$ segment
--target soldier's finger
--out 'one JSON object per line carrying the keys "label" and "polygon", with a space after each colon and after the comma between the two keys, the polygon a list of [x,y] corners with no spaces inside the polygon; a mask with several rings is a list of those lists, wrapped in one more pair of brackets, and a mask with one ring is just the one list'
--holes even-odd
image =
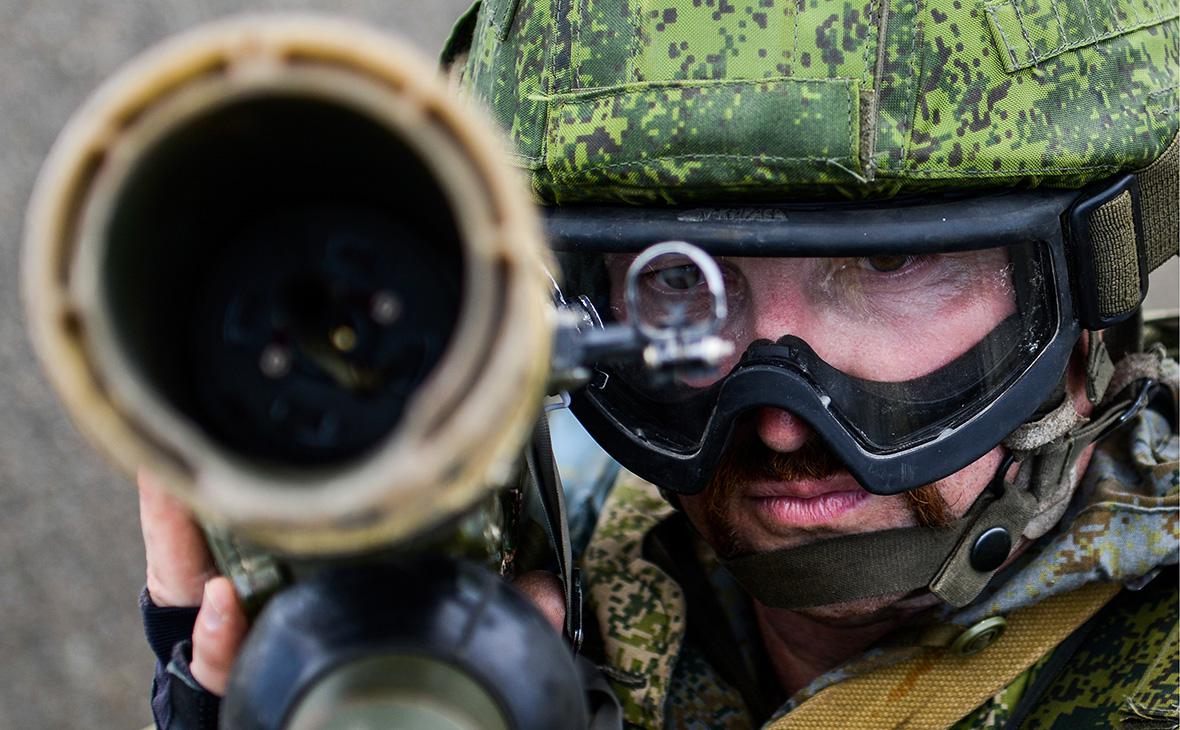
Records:
{"label": "soldier's finger", "polygon": [[160,606],[195,606],[200,604],[205,581],[216,573],[202,533],[188,509],[179,501],[166,493],[153,476],[141,470],[138,476],[141,526],[146,554],[148,591],[154,603]]}
{"label": "soldier's finger", "polygon": [[525,595],[541,612],[552,626],[560,632],[564,629],[565,613],[565,598],[561,582],[556,575],[547,571],[531,571],[517,576],[513,581],[513,585]]}
{"label": "soldier's finger", "polygon": [[206,584],[192,639],[192,661],[190,665],[191,674],[205,689],[219,696],[224,695],[230,671],[247,630],[247,622],[234,593],[230,580],[220,576],[209,580]]}

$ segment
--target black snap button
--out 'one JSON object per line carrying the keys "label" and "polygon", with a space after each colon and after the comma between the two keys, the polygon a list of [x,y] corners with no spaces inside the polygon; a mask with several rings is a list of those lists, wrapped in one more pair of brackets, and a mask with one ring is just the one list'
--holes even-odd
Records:
{"label": "black snap button", "polygon": [[994,527],[985,531],[977,538],[970,554],[970,565],[979,572],[991,572],[1000,567],[1007,558],[1011,549],[1012,542],[1006,527]]}

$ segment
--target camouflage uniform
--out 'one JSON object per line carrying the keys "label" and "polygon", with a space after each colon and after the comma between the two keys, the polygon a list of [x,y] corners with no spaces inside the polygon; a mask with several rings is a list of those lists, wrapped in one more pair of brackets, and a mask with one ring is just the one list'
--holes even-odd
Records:
{"label": "camouflage uniform", "polygon": [[[1175,143],[1177,128],[1177,5],[1163,0],[483,0],[461,20],[444,56],[511,138],[515,163],[526,173],[537,201],[551,205],[590,202],[648,205],[874,197],[932,190],[1045,185],[1075,188],[1147,165]],[[747,727],[752,722],[740,697],[686,638],[685,592],[643,553],[644,537],[671,509],[651,486],[624,476],[610,499],[584,560],[589,596],[601,628],[602,647],[631,724],[644,727]],[[1147,416],[1128,443],[1123,435],[1101,448],[1065,519],[994,581],[992,589],[966,608],[937,618],[963,626],[1074,594],[1101,580],[1138,585],[1177,558],[1176,440],[1157,417]],[[1157,601],[1152,594],[1126,611],[1141,629],[1083,647],[1074,660],[1105,666],[1101,687],[1116,693],[1128,677],[1145,683],[1122,694],[1128,711],[1150,714],[1162,706],[1174,715],[1175,696],[1154,697],[1151,687],[1175,688],[1175,663],[1158,650],[1175,646],[1173,596]],[[717,595],[729,597],[725,614],[745,661],[761,650],[745,597],[702,546],[698,546]],[[879,648],[819,678],[780,708],[785,714],[829,685],[919,655],[921,648]],[[962,721],[965,727],[1001,727],[1026,687],[1048,675],[1035,665]],[[1087,698],[1050,686],[1038,711],[1066,718],[1052,698],[1067,695],[1070,712],[1083,713]],[[1129,635],[1141,639],[1139,647],[1113,646]]]}
{"label": "camouflage uniform", "polygon": [[[651,728],[744,728],[753,726],[740,695],[720,678],[698,648],[684,643],[688,607],[677,584],[642,554],[644,535],[673,509],[652,486],[626,474],[616,486],[583,561],[588,592],[601,632],[604,658],[613,669],[628,724]],[[1001,616],[1095,581],[1117,581],[1137,588],[1178,559],[1180,486],[1177,464],[1180,441],[1160,415],[1149,411],[1129,433],[1121,433],[1099,446],[1065,519],[1005,570],[976,602],[958,611],[943,610],[938,620],[968,627],[989,616]],[[1165,589],[1120,610],[1123,615],[1107,622],[1119,628],[1090,642],[1088,654],[1073,657],[1072,685],[1050,687],[1027,722],[1033,727],[1102,727],[1128,717],[1163,717],[1166,725],[1176,723],[1178,694],[1175,573],[1155,581]],[[876,648],[820,677],[788,700],[775,716],[781,716],[829,685],[911,657],[925,648]],[[740,590],[714,562],[709,572],[747,662],[758,650],[759,638]],[[1026,688],[1035,681],[1044,658],[954,727],[959,728],[1002,728]],[[712,560],[702,545],[700,560]],[[1076,686],[1081,676],[1087,686]]]}

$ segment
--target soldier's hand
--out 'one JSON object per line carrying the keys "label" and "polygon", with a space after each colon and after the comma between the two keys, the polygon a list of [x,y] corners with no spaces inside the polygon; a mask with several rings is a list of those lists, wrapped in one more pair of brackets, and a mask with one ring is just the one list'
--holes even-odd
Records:
{"label": "soldier's hand", "polygon": [[200,607],[193,633],[191,674],[204,688],[217,695],[224,694],[230,670],[247,629],[247,622],[228,579],[218,576],[199,526],[184,505],[163,491],[152,476],[141,471],[138,478],[141,522],[146,554],[148,592],[156,606]]}

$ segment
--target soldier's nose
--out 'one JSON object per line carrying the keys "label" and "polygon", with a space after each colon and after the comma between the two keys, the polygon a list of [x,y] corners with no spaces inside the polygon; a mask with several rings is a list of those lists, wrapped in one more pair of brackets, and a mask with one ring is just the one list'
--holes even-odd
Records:
{"label": "soldier's nose", "polygon": [[768,448],[783,453],[797,451],[811,436],[811,429],[806,423],[790,412],[775,408],[760,408],[756,416],[756,424],[758,435]]}

